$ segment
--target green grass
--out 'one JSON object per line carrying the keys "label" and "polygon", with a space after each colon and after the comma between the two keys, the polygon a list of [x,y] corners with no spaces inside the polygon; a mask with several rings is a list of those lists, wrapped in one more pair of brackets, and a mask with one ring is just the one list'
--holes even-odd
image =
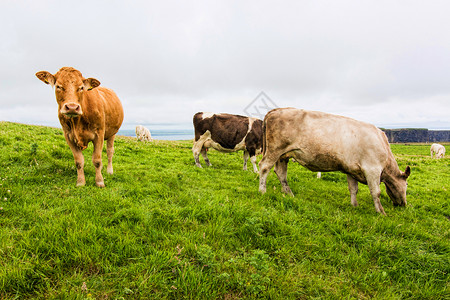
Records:
{"label": "green grass", "polygon": [[91,161],[92,145],[85,151],[86,187],[76,187],[76,170],[72,156],[60,129],[0,122],[0,270],[0,299],[40,298],[55,299],[339,299],[449,299],[450,244],[449,157],[438,160],[429,158],[429,145],[391,145],[402,171],[409,164],[413,170],[408,183],[407,208],[394,208],[383,188],[381,202],[388,216],[384,217],[376,213],[367,187],[360,184],[359,207],[351,207],[345,174],[324,172],[321,179],[315,178],[315,174],[293,163],[289,163],[288,180],[296,197],[284,196],[275,174],[271,171],[265,196],[258,193],[258,176],[250,171],[242,171],[242,153],[225,154],[214,151],[208,153],[214,167],[200,169],[195,167],[190,141],[142,143],[130,138],[118,137],[115,144],[114,175],[109,175],[103,170],[106,188],[95,188],[95,172]]}

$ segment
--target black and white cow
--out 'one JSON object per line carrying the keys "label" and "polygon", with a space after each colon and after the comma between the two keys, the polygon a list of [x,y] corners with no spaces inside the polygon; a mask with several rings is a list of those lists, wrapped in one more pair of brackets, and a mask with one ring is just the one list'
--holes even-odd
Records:
{"label": "black and white cow", "polygon": [[194,144],[192,149],[196,165],[201,168],[199,158],[199,154],[201,153],[207,165],[212,166],[207,156],[207,149],[210,147],[219,151],[227,153],[242,150],[244,151],[244,158],[243,169],[247,171],[247,161],[249,157],[253,165],[254,172],[258,172],[256,164],[256,155],[261,153],[262,149],[262,120],[255,118],[223,113],[218,114],[203,112],[197,112],[193,118],[193,123],[195,131],[195,137]]}

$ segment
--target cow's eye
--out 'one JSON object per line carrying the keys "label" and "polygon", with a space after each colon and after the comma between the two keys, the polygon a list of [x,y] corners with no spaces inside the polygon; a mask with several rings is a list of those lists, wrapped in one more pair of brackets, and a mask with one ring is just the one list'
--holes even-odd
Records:
{"label": "cow's eye", "polygon": [[58,85],[56,85],[56,89],[62,91],[64,91],[64,88],[62,86]]}
{"label": "cow's eye", "polygon": [[78,90],[80,92],[84,91],[84,86],[80,86]]}

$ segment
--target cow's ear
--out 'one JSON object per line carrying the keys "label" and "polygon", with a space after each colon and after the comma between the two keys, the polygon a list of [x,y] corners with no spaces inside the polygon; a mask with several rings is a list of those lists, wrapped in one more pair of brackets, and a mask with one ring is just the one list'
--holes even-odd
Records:
{"label": "cow's ear", "polygon": [[52,86],[54,86],[55,82],[56,81],[54,76],[50,73],[46,71],[40,71],[35,74],[37,77],[39,79],[44,82],[44,83],[49,84]]}
{"label": "cow's ear", "polygon": [[409,177],[411,173],[411,170],[409,166],[406,167],[403,177],[404,175],[405,179]]}
{"label": "cow's ear", "polygon": [[101,82],[94,78],[87,78],[89,79],[85,79],[84,82],[85,87],[87,90],[91,90],[99,86]]}

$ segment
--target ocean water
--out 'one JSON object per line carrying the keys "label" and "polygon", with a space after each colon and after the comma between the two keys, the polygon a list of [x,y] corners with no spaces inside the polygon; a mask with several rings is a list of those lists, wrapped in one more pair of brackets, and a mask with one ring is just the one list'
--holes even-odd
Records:
{"label": "ocean water", "polygon": [[[188,126],[184,126],[177,124],[141,124],[150,130],[151,135],[153,139],[162,140],[192,140],[194,137],[194,132],[193,128],[189,128]],[[136,137],[135,130],[135,125],[125,125],[127,126],[122,126],[117,135]]]}

